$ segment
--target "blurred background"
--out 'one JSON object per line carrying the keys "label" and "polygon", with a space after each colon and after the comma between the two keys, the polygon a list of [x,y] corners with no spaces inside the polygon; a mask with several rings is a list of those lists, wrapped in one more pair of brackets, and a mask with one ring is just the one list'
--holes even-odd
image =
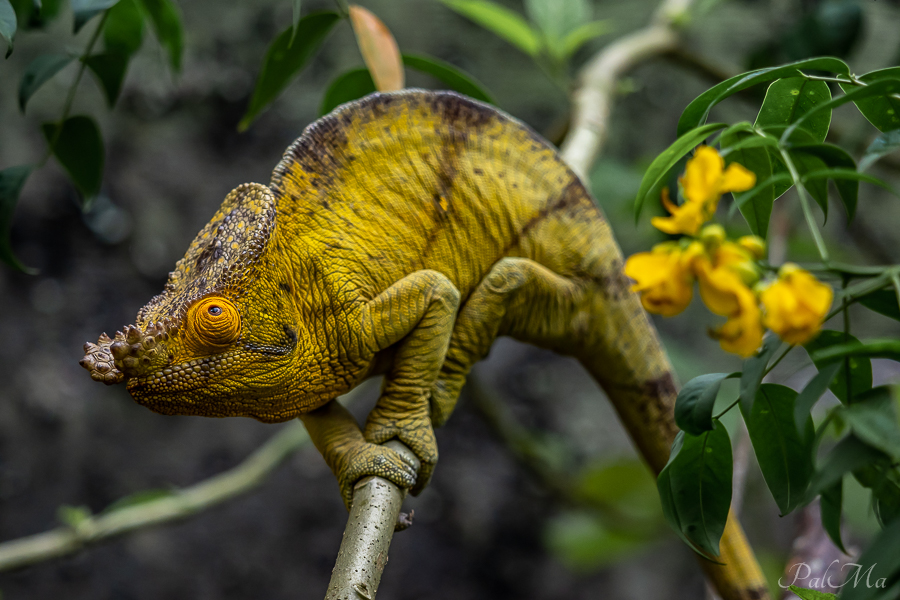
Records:
{"label": "blurred background", "polygon": [[[21,261],[40,270],[34,277],[0,267],[0,542],[57,527],[59,506],[83,506],[97,513],[117,499],[143,490],[187,486],[232,467],[282,427],[246,420],[159,416],[133,403],[124,388],[97,385],[78,364],[83,343],[132,322],[137,310],[163,287],[166,275],[230,190],[243,182],[266,182],[284,150],[316,116],[324,90],[336,75],[363,64],[349,26],[340,22],[305,72],[245,133],[237,133],[267,46],[292,20],[289,1],[181,2],[185,34],[183,71],[172,76],[164,52],[150,33],[134,59],[115,110],[107,110],[95,82],[82,82],[72,114],[90,114],[99,121],[107,151],[102,191],[89,212],[82,214],[77,193],[53,161],[29,180],[15,214],[11,239]],[[571,360],[502,339],[476,371],[479,385],[467,387],[454,417],[437,433],[442,456],[431,487],[407,503],[417,514],[413,528],[395,537],[379,594],[385,598],[699,598],[705,590],[695,557],[663,523],[654,484],[595,383]],[[257,490],[180,523],[136,533],[61,559],[0,575],[2,598],[197,599],[318,598],[324,595],[347,517],[335,481],[315,449],[309,445],[295,455]],[[674,139],[676,122],[686,103],[713,84],[743,70],[816,55],[842,55],[857,73],[900,64],[900,3],[894,1],[710,0],[699,2],[685,31],[685,51],[643,64],[623,82],[612,118],[609,142],[590,178],[594,194],[611,221],[626,254],[646,249],[661,238],[646,218],[635,227],[631,204],[645,166]],[[430,54],[462,68],[484,83],[502,108],[558,143],[565,133],[569,107],[567,84],[552,80],[518,49],[432,0],[361,0],[393,31],[402,52]],[[76,70],[66,70],[32,97],[25,117],[17,106],[18,82],[31,59],[49,50],[80,53],[96,22],[73,38],[67,5],[46,29],[20,33],[14,54],[0,64],[0,168],[39,160],[46,148],[38,123],[55,118]],[[872,264],[900,262],[900,203],[876,187],[862,186],[859,215],[849,229],[840,204],[834,201],[825,232],[836,259]],[[780,518],[750,453],[742,513],[743,523],[769,577],[778,580],[794,537],[795,515]],[[682,382],[704,372],[735,370],[740,365],[705,334],[718,321],[696,302],[683,316],[657,322]],[[609,41],[646,24],[657,2],[648,0],[604,0],[593,3],[594,17],[609,20],[610,33],[587,44],[573,57],[571,74]],[[771,235],[791,260],[814,259],[814,249],[794,202],[776,204]],[[844,496],[849,538],[859,544],[876,530],[865,490],[849,482]],[[836,111],[833,128],[843,146],[859,156],[875,133],[851,105]],[[769,378],[799,388],[815,371],[803,352],[794,352]],[[753,119],[765,91],[762,87],[717,107],[721,120]],[[853,313],[860,337],[897,335],[896,322]],[[872,172],[900,186],[900,160],[881,161]],[[875,360],[875,385],[900,377],[890,362]],[[352,407],[361,420],[374,399],[375,385]],[[407,85],[438,88],[436,80],[410,72]],[[323,0],[305,0],[303,11],[335,8]],[[719,400],[730,403],[737,389],[727,382]],[[505,0],[501,3],[521,14],[521,1]],[[735,233],[747,232],[738,217],[730,222]],[[732,439],[744,442],[732,418]]]}

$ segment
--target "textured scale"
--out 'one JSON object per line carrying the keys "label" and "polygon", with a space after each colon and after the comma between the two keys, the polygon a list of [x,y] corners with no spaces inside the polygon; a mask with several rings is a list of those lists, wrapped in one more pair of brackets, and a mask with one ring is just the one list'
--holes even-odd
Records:
{"label": "textured scale", "polygon": [[[136,324],[86,347],[82,363],[94,379],[109,384],[124,381],[136,400],[159,413],[251,417],[271,423],[299,417],[339,481],[344,501],[350,505],[354,483],[363,475],[381,475],[417,494],[427,484],[439,456],[433,430],[449,417],[471,365],[486,355],[495,337],[505,335],[576,356],[605,389],[641,453],[656,472],[665,465],[676,430],[671,412],[677,392],[670,367],[652,326],[622,272],[622,256],[605,219],[581,182],[550,146],[525,125],[491,107],[452,93],[411,90],[370,96],[344,106],[309,126],[278,163],[269,186],[245,184],[232,191],[177,265],[163,291],[139,311]],[[765,583],[737,522],[730,518],[722,543],[721,566],[710,562],[703,566],[725,600],[766,598]],[[386,375],[382,394],[362,429],[334,399],[374,373]],[[422,463],[418,471],[380,443],[395,437],[410,447]]]}

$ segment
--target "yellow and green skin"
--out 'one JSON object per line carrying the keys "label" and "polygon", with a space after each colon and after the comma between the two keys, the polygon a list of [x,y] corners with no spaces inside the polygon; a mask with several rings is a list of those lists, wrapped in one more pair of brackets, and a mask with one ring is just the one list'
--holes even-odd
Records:
{"label": "yellow and green skin", "polygon": [[[656,473],[665,466],[676,430],[672,410],[677,391],[670,366],[653,327],[623,273],[623,259],[608,224],[583,184],[547,143],[525,125],[491,107],[452,93],[409,91],[372,95],[342,107],[311,125],[286,152],[269,185],[245,184],[232,191],[177,265],[163,292],[139,311],[136,324],[86,347],[82,364],[96,380],[111,384],[125,380],[134,399],[159,413],[213,416],[248,416],[268,423],[300,418],[338,480],[345,503],[350,506],[353,484],[365,475],[379,475],[417,494],[427,485],[439,456],[434,431],[449,418],[471,366],[486,355],[495,337],[504,335],[577,357],[604,388],[646,461]],[[721,545],[720,565],[703,560],[705,570],[725,600],[768,598],[762,574],[737,522],[730,518]],[[383,390],[363,429],[335,399],[374,374],[384,374]],[[418,472],[397,453],[380,444],[394,437],[405,443],[422,462]]]}

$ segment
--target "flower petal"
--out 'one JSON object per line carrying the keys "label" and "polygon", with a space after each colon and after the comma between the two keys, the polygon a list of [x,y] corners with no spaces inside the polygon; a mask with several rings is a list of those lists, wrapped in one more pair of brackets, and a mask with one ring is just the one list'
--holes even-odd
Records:
{"label": "flower petal", "polygon": [[694,155],[687,163],[684,176],[681,180],[684,195],[689,202],[706,203],[717,199],[720,194],[718,190],[724,167],[724,161],[715,149],[707,146],[699,146]]}
{"label": "flower petal", "polygon": [[737,192],[749,190],[756,184],[756,175],[738,163],[731,163],[725,171],[718,189],[719,194],[726,192]]}

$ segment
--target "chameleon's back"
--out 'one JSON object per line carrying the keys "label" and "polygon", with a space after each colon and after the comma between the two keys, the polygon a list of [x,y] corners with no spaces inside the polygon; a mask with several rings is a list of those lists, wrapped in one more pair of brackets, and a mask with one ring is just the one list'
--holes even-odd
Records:
{"label": "chameleon's back", "polygon": [[[445,273],[465,297],[501,256],[527,256],[566,276],[579,259],[568,255],[566,247],[580,248],[576,234],[564,221],[597,222],[601,216],[583,185],[547,142],[522,123],[489,106],[453,93],[410,90],[397,93],[373,95],[346,105],[310,126],[288,150],[275,171],[271,185],[278,199],[279,226],[290,239],[303,239],[325,263],[352,263],[354,272],[365,273],[369,280],[358,282],[374,295],[412,271],[427,268]],[[551,222],[567,231],[564,236],[539,235]]]}

